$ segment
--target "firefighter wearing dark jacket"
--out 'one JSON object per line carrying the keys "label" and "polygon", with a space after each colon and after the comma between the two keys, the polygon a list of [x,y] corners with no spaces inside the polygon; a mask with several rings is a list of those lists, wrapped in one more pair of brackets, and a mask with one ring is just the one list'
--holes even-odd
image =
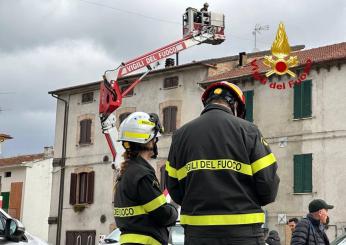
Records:
{"label": "firefighter wearing dark jacket", "polygon": [[114,205],[115,206],[114,213],[116,223],[121,231],[120,244],[141,244],[156,245],[167,244],[168,238],[168,233],[167,226],[174,225],[178,215],[177,211],[174,206],[166,203],[165,197],[160,189],[153,167],[147,162],[151,158],[156,158],[157,154],[157,147],[156,145],[161,127],[158,118],[156,114],[149,114],[142,112],[135,112],[128,116],[121,124],[119,130],[119,141],[121,141],[125,149],[124,157],[126,161],[121,165],[120,175],[116,187],[116,191]]}
{"label": "firefighter wearing dark jacket", "polygon": [[278,191],[279,179],[276,173],[277,165],[275,157],[257,127],[253,124],[244,120],[245,114],[245,98],[241,90],[233,84],[228,82],[218,82],[208,87],[201,98],[205,107],[200,117],[186,124],[174,133],[166,167],[167,188],[173,200],[181,206],[180,223],[185,227],[185,245],[196,244],[200,245],[237,244],[247,245],[256,244],[264,244],[263,232],[260,225],[264,223],[264,213],[261,207],[274,201]]}

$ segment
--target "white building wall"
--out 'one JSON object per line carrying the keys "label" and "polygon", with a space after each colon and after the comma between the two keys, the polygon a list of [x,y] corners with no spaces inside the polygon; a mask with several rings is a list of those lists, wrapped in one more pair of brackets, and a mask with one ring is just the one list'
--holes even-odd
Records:
{"label": "white building wall", "polygon": [[[344,63],[339,70],[337,66],[332,66],[329,71],[322,67],[319,72],[313,69],[307,79],[312,79],[312,117],[304,120],[293,120],[293,89],[275,90],[263,85],[256,81],[255,84],[247,83],[243,88],[254,89],[254,123],[258,125],[264,135],[268,140],[274,153],[277,158],[279,167],[278,171],[281,181],[278,196],[275,202],[265,207],[268,211],[269,223],[269,229],[279,230],[281,238],[284,238],[284,225],[278,225],[278,214],[286,214],[288,218],[305,216],[308,211],[308,203],[315,198],[321,198],[334,205],[334,209],[330,211],[331,227],[328,231],[329,238],[333,240],[336,234],[340,234],[342,228],[346,226],[346,213],[345,208],[346,198],[344,184],[346,177],[346,171],[343,166],[346,156],[344,149],[346,142],[346,105],[345,101],[346,87],[344,79],[346,75],[346,66]],[[294,176],[293,161],[293,155],[311,153],[313,157],[312,165],[313,193],[293,194],[293,180]],[[283,147],[279,146],[280,139],[287,136],[287,146]],[[289,81],[283,77],[280,82]],[[334,230],[337,225],[337,231]]]}
{"label": "white building wall", "polygon": [[[268,223],[269,229],[277,229],[284,241],[284,225],[278,225],[278,214],[282,213],[286,214],[288,218],[305,216],[308,204],[313,198],[322,198],[335,205],[335,209],[330,211],[331,225],[337,225],[340,233],[340,228],[346,225],[344,205],[346,203],[344,183],[346,172],[342,165],[346,157],[346,153],[343,149],[346,144],[345,128],[346,112],[344,76],[346,78],[346,68],[343,64],[340,69],[334,66],[328,71],[322,67],[318,73],[313,69],[308,78],[313,80],[312,95],[312,118],[303,120],[293,120],[293,89],[275,90],[263,85],[256,81],[238,84],[245,90],[254,89],[254,122],[260,129],[271,145],[272,150],[277,157],[279,166],[278,173],[281,179],[279,191],[276,202],[265,207],[268,212]],[[65,242],[65,230],[81,230],[96,229],[98,234],[108,233],[110,224],[113,220],[112,213],[112,194],[110,187],[113,183],[113,175],[109,164],[102,164],[103,155],[111,156],[105,140],[101,132],[98,116],[98,91],[96,87],[93,104],[79,105],[81,93],[70,96],[70,105],[67,153],[64,205],[62,244]],[[160,115],[160,103],[172,100],[181,102],[180,126],[198,116],[203,108],[200,98],[202,91],[196,83],[206,80],[206,68],[199,68],[180,70],[176,72],[154,75],[138,84],[134,91],[135,95],[124,99],[121,108],[136,108],[136,111],[154,112]],[[69,203],[69,194],[70,174],[76,166],[85,164],[95,170],[95,202],[80,213],[75,213]],[[313,193],[298,195],[293,193],[293,154],[313,153]],[[92,145],[83,147],[78,146],[76,133],[78,129],[77,116],[90,113],[94,114],[94,141]],[[55,149],[60,154],[59,148],[62,144],[63,112],[63,104],[58,102]],[[163,162],[167,156],[171,140],[170,134],[162,136],[159,142],[159,162]],[[179,88],[163,90],[163,78],[179,75]],[[51,214],[57,215],[57,207],[58,199],[53,196]],[[281,137],[287,137],[287,146],[279,148],[279,142]],[[101,213],[107,216],[107,224],[100,224],[99,219]],[[56,193],[58,193],[58,177],[56,173],[54,182]],[[331,240],[335,233],[332,228],[328,231]],[[55,238],[54,229],[55,225],[51,225],[52,231],[50,236]],[[287,77],[282,77],[282,81],[288,81]]]}
{"label": "white building wall", "polygon": [[25,202],[23,208],[22,222],[27,230],[32,234],[37,236],[44,240],[48,241],[48,219],[50,207],[51,196],[52,174],[52,158],[51,158],[28,164],[25,188],[24,197]]}
{"label": "white building wall", "polygon": [[[26,183],[26,167],[21,167],[14,166],[16,167],[8,167],[0,168],[0,175],[2,180],[1,187],[1,192],[10,192],[11,190],[11,183],[18,182],[23,182],[22,191],[21,211],[21,219],[22,221],[23,213],[23,208],[25,204],[25,199],[24,199]],[[5,172],[11,172],[11,177],[5,177]]]}

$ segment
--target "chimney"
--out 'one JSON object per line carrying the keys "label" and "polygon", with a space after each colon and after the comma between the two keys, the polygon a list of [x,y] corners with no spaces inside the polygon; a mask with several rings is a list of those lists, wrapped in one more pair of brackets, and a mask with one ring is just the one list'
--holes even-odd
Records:
{"label": "chimney", "polygon": [[165,65],[166,69],[167,67],[171,67],[175,65],[175,60],[172,58],[167,58],[165,61]]}
{"label": "chimney", "polygon": [[53,158],[54,153],[53,146],[49,146],[47,147],[48,146],[44,147],[44,151],[43,154],[44,152],[44,157],[45,159],[49,158]]}
{"label": "chimney", "polygon": [[246,65],[247,61],[247,57],[246,52],[240,52],[239,55],[239,62],[238,66],[242,66]]}

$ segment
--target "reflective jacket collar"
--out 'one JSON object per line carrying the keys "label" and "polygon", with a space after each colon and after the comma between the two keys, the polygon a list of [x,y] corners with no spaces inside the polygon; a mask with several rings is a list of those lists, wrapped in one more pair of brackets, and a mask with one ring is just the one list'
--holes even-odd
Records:
{"label": "reflective jacket collar", "polygon": [[154,173],[155,173],[155,171],[153,167],[151,166],[149,162],[140,156],[137,157],[137,158],[133,160],[134,163],[139,164],[142,166],[143,166],[149,170],[150,171]]}
{"label": "reflective jacket collar", "polygon": [[224,111],[231,114],[232,116],[233,114],[233,113],[229,107],[228,109],[228,107],[217,104],[212,104],[214,103],[207,105],[201,113],[201,115],[211,110],[215,110],[216,109]]}

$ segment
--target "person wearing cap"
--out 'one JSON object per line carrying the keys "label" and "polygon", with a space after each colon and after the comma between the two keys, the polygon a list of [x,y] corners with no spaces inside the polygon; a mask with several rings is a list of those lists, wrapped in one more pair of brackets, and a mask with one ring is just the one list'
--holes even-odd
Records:
{"label": "person wearing cap", "polygon": [[309,214],[304,218],[299,221],[292,235],[291,245],[306,245],[304,244],[313,245],[330,245],[329,240],[324,230],[324,226],[328,221],[328,210],[333,208],[335,206],[327,204],[324,200],[320,199],[315,199],[309,203]]}
{"label": "person wearing cap", "polygon": [[262,226],[265,216],[261,207],[275,200],[279,184],[279,178],[276,173],[278,167],[275,158],[268,144],[254,124],[245,120],[245,96],[239,87],[227,81],[211,84],[202,95],[202,101],[204,109],[199,117],[186,124],[174,132],[166,166],[166,184],[171,197],[177,204],[181,205],[180,223],[185,227],[185,245],[217,245],[225,244],[240,245],[265,244]]}

